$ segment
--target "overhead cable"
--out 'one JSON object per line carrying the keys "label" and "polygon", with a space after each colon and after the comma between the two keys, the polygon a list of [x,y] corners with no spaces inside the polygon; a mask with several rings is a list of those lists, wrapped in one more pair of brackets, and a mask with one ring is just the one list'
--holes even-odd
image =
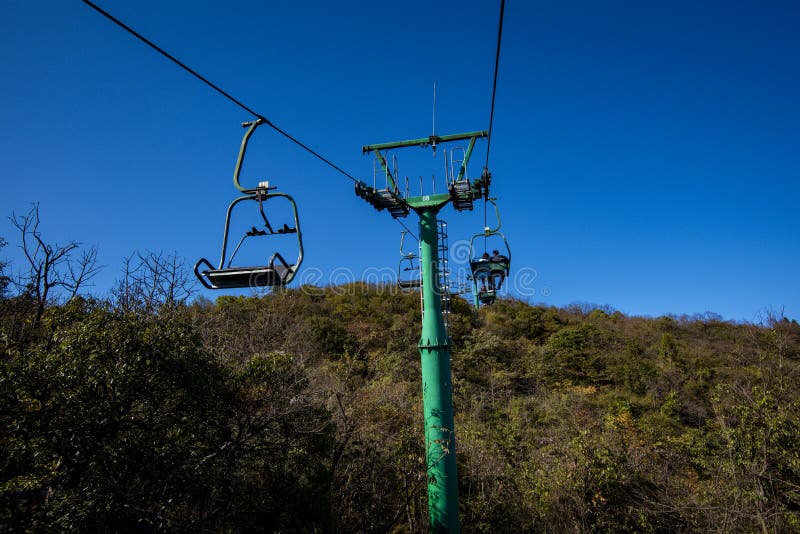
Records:
{"label": "overhead cable", "polygon": [[[290,134],[262,115],[217,85],[135,30],[94,3],[90,0],[81,0],[86,4],[105,17],[147,45],[233,103],[251,115],[261,120],[277,132],[311,154],[354,182],[359,183],[358,179],[295,137]],[[398,223],[416,240],[418,240],[415,234],[401,221],[397,219]]]}
{"label": "overhead cable", "polygon": [[262,120],[277,132],[354,182],[360,181],[349,173],[287,132],[265,117],[246,105],[193,69],[160,47],[120,20],[101,8],[90,0],[81,0],[86,4],[171,61],[233,103],[253,116]]}
{"label": "overhead cable", "polygon": [[494,75],[493,80],[493,85],[491,103],[490,119],[488,132],[487,145],[485,168],[488,169],[490,149],[492,136],[493,117],[494,111],[499,65],[501,45],[504,13],[504,8],[505,0],[501,0],[496,51]]}

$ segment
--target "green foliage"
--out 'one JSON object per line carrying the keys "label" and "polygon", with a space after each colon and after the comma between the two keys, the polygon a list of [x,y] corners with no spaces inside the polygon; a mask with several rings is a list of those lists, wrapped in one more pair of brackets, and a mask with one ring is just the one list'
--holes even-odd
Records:
{"label": "green foliage", "polygon": [[678,349],[674,337],[668,333],[664,333],[661,337],[658,350],[659,356],[665,361],[671,363],[676,363],[678,360]]}
{"label": "green foliage", "polygon": [[590,323],[584,323],[564,327],[550,336],[544,345],[543,350],[546,358],[552,361],[553,365],[551,376],[553,380],[564,379],[572,383],[585,385],[606,382],[613,380],[608,371],[611,361],[605,348],[613,341],[613,336],[610,332],[602,330]]}
{"label": "green foliage", "polygon": [[[261,297],[227,297],[156,311],[116,309],[105,302],[79,299],[48,308],[38,328],[30,326],[34,310],[11,298],[0,303],[0,530],[21,531],[425,532],[427,513],[418,342],[420,317],[418,295],[389,293],[385,288],[357,284],[343,287],[287,289]],[[725,323],[715,316],[639,318],[588,304],[556,309],[502,299],[476,316],[466,302],[455,299],[451,321],[460,494],[463,532],[552,532],[797,531],[800,527],[800,325],[777,318],[761,326]]]}
{"label": "green foliage", "polygon": [[[202,458],[214,451],[214,439],[221,428],[214,424],[213,409],[227,393],[221,371],[202,355],[202,349],[186,323],[169,317],[159,321],[128,319],[93,303],[74,302],[62,309],[53,310],[44,318],[44,342],[23,349],[5,346],[2,374],[4,413],[11,416],[3,443],[8,462],[5,466],[3,491],[6,514],[20,492],[48,502],[46,507],[30,505],[21,510],[56,529],[93,529],[108,525],[133,525],[139,521],[167,528],[180,521],[181,509],[198,499],[201,503],[210,497],[211,488],[202,483],[202,465],[192,466],[186,460]],[[131,495],[151,493],[138,511],[124,508]],[[159,485],[155,495],[147,489]]]}
{"label": "green foliage", "polygon": [[308,318],[304,326],[304,330],[302,334],[313,343],[321,355],[331,357],[336,357],[344,353],[353,344],[349,342],[347,333],[341,321],[333,317],[326,315],[316,315]]}
{"label": "green foliage", "polygon": [[[298,409],[286,409],[292,401],[290,385],[298,383],[296,376],[286,377],[286,364],[277,371],[255,361],[237,378],[207,355],[189,323],[179,315],[153,316],[123,315],[96,303],[75,301],[60,309],[53,309],[45,316],[41,342],[25,348],[4,345],[0,381],[4,432],[0,444],[3,460],[0,511],[8,525],[34,524],[54,530],[109,531],[140,529],[177,530],[271,524],[297,524],[301,513],[313,499],[303,488],[326,472],[317,462],[307,462],[304,456],[315,458],[325,453],[327,440],[306,435],[308,420],[325,422],[324,412],[309,414]],[[275,411],[278,398],[283,406],[271,419],[255,416]],[[254,504],[241,511],[243,500]],[[297,494],[309,497],[305,502],[294,498]],[[314,513],[302,521],[314,522]]]}

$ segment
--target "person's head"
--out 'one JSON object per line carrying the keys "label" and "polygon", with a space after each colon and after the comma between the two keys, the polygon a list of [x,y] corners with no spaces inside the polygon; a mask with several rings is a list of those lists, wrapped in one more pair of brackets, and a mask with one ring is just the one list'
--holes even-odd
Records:
{"label": "person's head", "polygon": [[484,254],[483,252],[482,258],[487,259],[485,258],[489,258],[489,254],[485,252]]}
{"label": "person's head", "polygon": [[493,250],[493,254],[495,255],[499,255],[499,251],[497,250]]}

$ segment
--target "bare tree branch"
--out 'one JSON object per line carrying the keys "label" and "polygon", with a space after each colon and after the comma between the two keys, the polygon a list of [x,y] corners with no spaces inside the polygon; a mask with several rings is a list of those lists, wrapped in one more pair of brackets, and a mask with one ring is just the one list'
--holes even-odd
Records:
{"label": "bare tree branch", "polygon": [[112,299],[118,307],[126,311],[140,310],[152,312],[162,308],[182,304],[194,294],[194,280],[186,266],[185,260],[173,253],[169,254],[147,251],[137,252],[124,260],[124,269],[123,278],[117,282],[112,292]]}
{"label": "bare tree branch", "polygon": [[64,282],[64,287],[70,290],[69,298],[73,298],[77,295],[80,288],[86,286],[89,281],[100,271],[101,267],[97,265],[97,246],[92,246],[87,250],[83,251],[80,258],[74,262],[68,263],[68,275]]}
{"label": "bare tree branch", "polygon": [[40,221],[39,206],[36,202],[24,216],[13,213],[9,220],[21,234],[21,249],[28,264],[27,270],[20,273],[15,282],[19,292],[32,296],[36,303],[34,326],[38,325],[48,304],[74,298],[102,268],[97,263],[97,247],[91,247],[78,258],[73,257],[80,248],[80,243],[71,241],[65,245],[47,244],[40,231]]}

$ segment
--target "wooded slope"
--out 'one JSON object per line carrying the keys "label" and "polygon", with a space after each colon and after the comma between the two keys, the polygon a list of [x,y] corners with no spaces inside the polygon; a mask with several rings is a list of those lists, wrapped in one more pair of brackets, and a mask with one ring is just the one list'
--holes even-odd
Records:
{"label": "wooded slope", "polygon": [[[260,531],[421,532],[427,525],[418,341],[420,316],[418,294],[359,284],[328,288],[305,287],[252,298],[227,297],[185,305],[137,305],[137,301],[74,299],[67,304],[48,307],[37,325],[35,303],[24,296],[0,298],[0,529],[11,531]],[[800,325],[774,316],[760,326],[728,323],[712,316],[640,318],[582,305],[559,309],[502,299],[476,316],[466,303],[456,298],[451,319],[460,494],[463,532],[541,532],[800,531]]]}

